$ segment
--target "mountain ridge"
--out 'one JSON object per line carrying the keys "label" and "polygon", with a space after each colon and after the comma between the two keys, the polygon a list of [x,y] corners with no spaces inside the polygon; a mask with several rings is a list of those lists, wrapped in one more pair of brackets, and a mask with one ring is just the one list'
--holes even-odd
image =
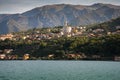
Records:
{"label": "mountain ridge", "polygon": [[0,34],[5,34],[7,33],[20,31],[29,29],[34,28],[50,27],[59,26],[63,26],[65,21],[67,20],[68,24],[73,25],[71,26],[88,25],[86,24],[101,23],[107,21],[108,21],[115,18],[120,17],[120,6],[118,6],[110,4],[96,3],[97,4],[89,5],[80,5],[64,4],[60,4],[48,5],[40,7],[35,8],[33,9],[20,14],[0,14]]}

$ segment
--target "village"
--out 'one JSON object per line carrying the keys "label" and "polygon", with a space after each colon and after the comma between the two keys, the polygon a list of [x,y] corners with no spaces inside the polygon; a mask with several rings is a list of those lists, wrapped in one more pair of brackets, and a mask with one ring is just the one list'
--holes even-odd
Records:
{"label": "village", "polygon": [[[64,28],[48,28],[44,29],[46,30],[46,33],[41,33],[39,29],[34,30],[31,34],[31,31],[30,33],[22,32],[20,34],[12,33],[8,34],[0,35],[0,40],[3,41],[9,39],[7,40],[17,41],[22,40],[20,39],[25,40],[26,40],[31,42],[37,40],[35,41],[46,40],[48,39],[48,40],[56,38],[65,37],[83,36],[92,37],[108,35],[113,34],[119,34],[120,32],[120,26],[116,26],[115,29],[116,27],[116,31],[112,32],[105,32],[105,30],[101,28],[93,29],[95,30],[89,29],[88,30],[85,26],[77,27],[73,27],[69,26],[67,22],[66,21],[63,27]],[[3,50],[0,49],[0,60],[21,60],[36,59],[33,57],[31,57],[31,55],[27,53],[24,54],[23,57],[19,57],[16,55],[11,54],[15,51],[12,49],[7,49],[7,48]],[[66,59],[75,59],[75,60],[90,59],[101,60],[101,56],[97,55],[92,55],[91,57],[87,57],[85,54],[81,53],[79,54],[67,54],[63,56],[68,58]],[[42,59],[54,59],[55,55],[53,54],[52,54],[48,55],[48,56],[44,58],[44,57],[39,58]],[[115,56],[113,60],[119,61],[120,60],[120,56]]]}

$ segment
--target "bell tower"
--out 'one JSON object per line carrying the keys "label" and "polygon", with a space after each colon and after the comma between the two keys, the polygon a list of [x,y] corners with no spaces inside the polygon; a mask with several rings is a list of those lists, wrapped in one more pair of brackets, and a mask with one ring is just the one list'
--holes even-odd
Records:
{"label": "bell tower", "polygon": [[65,28],[66,27],[68,26],[67,19],[64,24]]}

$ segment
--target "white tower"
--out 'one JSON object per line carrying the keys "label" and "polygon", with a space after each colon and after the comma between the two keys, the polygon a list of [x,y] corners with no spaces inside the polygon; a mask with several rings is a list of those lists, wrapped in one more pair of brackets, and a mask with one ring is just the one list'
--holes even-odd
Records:
{"label": "white tower", "polygon": [[67,22],[66,20],[63,28],[63,30],[62,30],[64,35],[69,35],[71,32],[72,28],[70,26],[69,27]]}
{"label": "white tower", "polygon": [[65,27],[69,26],[68,25],[67,21],[65,21],[64,26]]}

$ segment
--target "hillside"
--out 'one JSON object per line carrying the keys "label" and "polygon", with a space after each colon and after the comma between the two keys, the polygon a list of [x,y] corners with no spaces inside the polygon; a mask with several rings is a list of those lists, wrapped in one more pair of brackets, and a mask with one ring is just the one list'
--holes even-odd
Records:
{"label": "hillside", "polygon": [[[119,18],[113,19],[109,21],[103,23],[92,25],[89,27],[93,29],[101,28],[107,31],[107,32],[110,31],[112,32],[117,30],[118,26],[120,26],[120,16]],[[119,28],[120,30],[120,27]]]}
{"label": "hillside", "polygon": [[67,19],[68,23],[69,24],[73,26],[85,25],[89,24],[100,23],[107,21],[109,21],[111,19],[116,18],[120,16],[120,6],[113,5],[111,4],[106,4],[98,3],[89,6],[83,5],[78,5],[62,4],[48,5],[40,7],[35,8],[29,11],[27,11],[21,14],[0,14],[0,34],[5,34],[11,32],[15,32],[29,29],[33,28],[50,27],[58,26],[62,26]]}

